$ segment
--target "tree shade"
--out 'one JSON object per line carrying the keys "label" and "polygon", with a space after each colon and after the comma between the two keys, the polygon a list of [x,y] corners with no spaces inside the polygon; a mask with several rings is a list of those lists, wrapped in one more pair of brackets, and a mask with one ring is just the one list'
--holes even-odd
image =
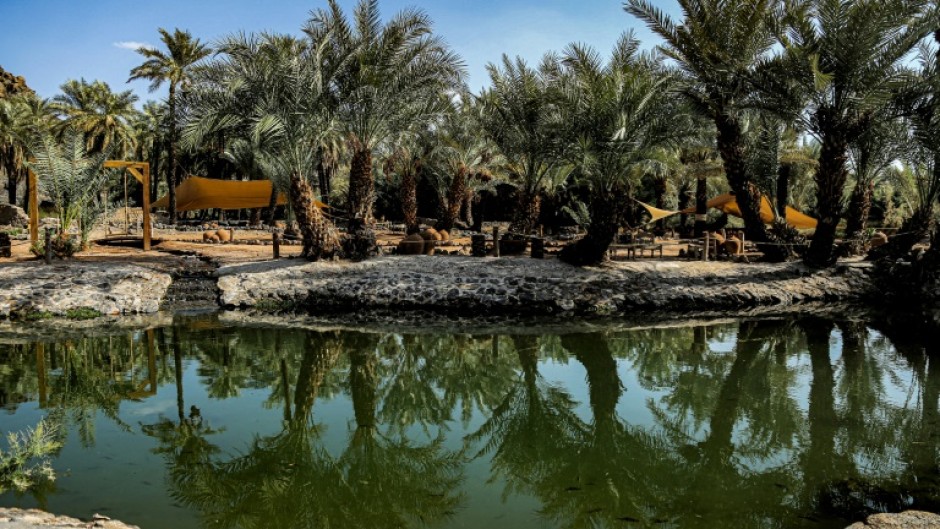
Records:
{"label": "tree shade", "polygon": [[[741,218],[742,214],[733,194],[727,193],[707,201],[707,207],[721,210],[725,213]],[[817,225],[817,220],[789,206],[786,206],[786,220],[789,225],[797,229],[815,229]],[[687,214],[695,214],[695,206],[681,211],[670,211],[659,209],[639,201],[636,201],[650,213],[653,222],[678,213]],[[771,224],[775,218],[775,213],[773,207],[765,195],[761,197],[760,218],[766,224]]]}
{"label": "tree shade", "polygon": [[[176,187],[177,211],[187,211],[209,209],[221,209],[226,210],[270,207],[272,184],[270,180],[244,181],[229,181],[192,176]],[[153,203],[152,208],[167,208],[169,204],[169,196],[165,196]],[[287,196],[280,192],[277,198],[277,205],[283,205],[287,203]],[[325,207],[322,202],[317,201],[317,207]]]}

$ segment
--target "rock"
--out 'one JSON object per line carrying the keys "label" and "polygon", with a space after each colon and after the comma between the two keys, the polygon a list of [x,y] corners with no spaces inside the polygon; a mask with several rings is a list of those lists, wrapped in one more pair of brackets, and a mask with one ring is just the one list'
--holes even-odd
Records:
{"label": "rock", "polygon": [[78,528],[123,529],[140,529],[136,526],[131,526],[98,514],[94,515],[91,520],[86,522],[66,516],[58,516],[36,509],[0,508],[0,529],[36,529],[40,528],[53,529]]}
{"label": "rock", "polygon": [[896,514],[881,513],[870,516],[866,522],[857,522],[846,529],[940,529],[940,516],[927,512],[911,510]]}
{"label": "rock", "polygon": [[0,204],[0,226],[10,226],[20,228],[24,228],[28,226],[29,218],[22,208],[14,205],[4,204]]}

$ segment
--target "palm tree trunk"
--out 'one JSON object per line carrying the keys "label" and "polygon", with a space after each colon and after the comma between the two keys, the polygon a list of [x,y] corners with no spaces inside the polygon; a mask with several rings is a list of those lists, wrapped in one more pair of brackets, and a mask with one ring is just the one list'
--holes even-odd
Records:
{"label": "palm tree trunk", "polygon": [[843,214],[843,194],[848,174],[846,167],[848,141],[840,131],[836,130],[823,135],[819,166],[816,176],[817,190],[817,209],[819,221],[808,252],[805,257],[805,262],[811,266],[828,267],[835,263],[837,256],[835,250],[835,239],[837,226]]}
{"label": "palm tree trunk", "polygon": [[[678,208],[681,212],[688,208],[691,201],[691,190],[690,185],[687,180],[681,186],[678,193]],[[688,215],[685,213],[680,213],[680,234],[685,232],[688,221]]]}
{"label": "palm tree trunk", "polygon": [[278,193],[277,187],[272,183],[272,189],[268,207],[266,211],[268,220],[267,221],[268,226],[275,226],[275,219],[277,203]]}
{"label": "palm tree trunk", "polygon": [[854,188],[847,215],[846,239],[852,239],[861,234],[866,230],[871,207],[874,184],[871,180],[859,179]]}
{"label": "palm tree trunk", "polygon": [[741,124],[736,118],[719,112],[715,119],[717,131],[717,146],[722,158],[727,180],[734,194],[745,224],[745,231],[747,238],[758,244],[766,259],[772,261],[781,261],[786,259],[789,253],[785,246],[773,245],[760,245],[760,243],[771,243],[775,241],[760,216],[761,194],[749,177],[746,162],[746,145]]}
{"label": "palm tree trunk", "polygon": [[177,155],[176,150],[176,87],[175,83],[171,82],[169,88],[169,95],[168,99],[170,120],[168,144],[168,167],[166,179],[168,186],[168,208],[169,222],[171,225],[176,223],[177,216],[176,189]]}
{"label": "palm tree trunk", "polygon": [[296,172],[291,175],[291,195],[292,207],[301,232],[303,243],[302,256],[312,260],[330,258],[336,254],[339,248],[339,241],[332,223],[315,204],[315,197],[312,189],[304,176]]}
{"label": "palm tree trunk", "polygon": [[461,207],[464,201],[466,195],[467,181],[467,175],[468,171],[466,166],[461,165],[454,176],[447,195],[447,201],[443,216],[438,225],[438,229],[442,229],[450,232],[453,228],[459,215]]}
{"label": "palm tree trunk", "polygon": [[6,170],[8,179],[8,202],[11,206],[16,205],[18,178],[18,171],[12,170],[8,166]]}
{"label": "palm tree trunk", "polygon": [[372,212],[374,192],[374,182],[372,172],[372,152],[367,148],[361,147],[354,152],[351,162],[349,182],[348,199],[349,214],[351,219],[360,219],[370,225],[374,217]]}
{"label": "palm tree trunk", "polygon": [[582,266],[596,264],[603,261],[622,223],[622,216],[623,198],[632,194],[610,190],[598,189],[592,193],[591,208],[591,223],[585,237],[566,246],[560,252],[559,257],[562,261],[577,266]]}
{"label": "palm tree trunk", "polygon": [[357,428],[371,429],[375,427],[375,419],[377,408],[377,385],[378,379],[376,370],[378,361],[374,347],[369,347],[365,340],[354,340],[353,347],[349,350],[350,362],[350,385],[354,411]]}
{"label": "palm tree trunk", "polygon": [[696,206],[695,219],[694,236],[697,238],[703,237],[706,231],[707,207],[707,180],[703,177],[698,177],[696,184]]}
{"label": "palm tree trunk", "polygon": [[533,232],[540,213],[541,198],[537,190],[531,190],[523,187],[517,190],[517,205],[509,230],[511,233],[528,234]]}
{"label": "palm tree trunk", "polygon": [[786,216],[786,208],[789,203],[789,187],[792,174],[792,166],[788,164],[780,164],[778,171],[778,175],[776,185],[776,202],[777,214]]}
{"label": "palm tree trunk", "polygon": [[406,232],[409,234],[417,233],[420,228],[417,218],[417,181],[416,172],[419,168],[414,164],[403,164],[405,165],[401,175],[401,182],[399,191],[402,208],[402,212],[406,228]]}

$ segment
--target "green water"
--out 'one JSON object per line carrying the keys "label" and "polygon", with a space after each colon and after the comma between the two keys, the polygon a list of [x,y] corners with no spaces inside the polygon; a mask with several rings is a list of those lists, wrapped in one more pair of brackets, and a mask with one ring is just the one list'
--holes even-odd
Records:
{"label": "green water", "polygon": [[646,329],[605,328],[573,334],[540,334],[536,324],[519,325],[501,334],[476,334],[471,327],[426,334],[232,326],[211,317],[180,319],[166,328],[46,341],[0,344],[0,431],[30,427],[46,414],[64,412],[66,443],[52,461],[58,477],[54,485],[29,493],[0,495],[2,506],[35,506],[83,518],[97,512],[148,528],[320,528],[451,527],[471,528],[584,527],[842,527],[872,512],[913,508],[939,511],[940,366],[915,337],[878,330],[859,322],[814,319],[731,321]]}

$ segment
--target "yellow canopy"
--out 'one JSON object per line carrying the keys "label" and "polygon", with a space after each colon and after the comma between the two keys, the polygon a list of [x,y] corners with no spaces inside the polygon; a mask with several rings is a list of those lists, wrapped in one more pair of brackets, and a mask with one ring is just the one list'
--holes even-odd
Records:
{"label": "yellow canopy", "polygon": [[[221,180],[192,176],[180,184],[176,189],[177,211],[187,211],[207,209],[222,209],[229,210],[233,209],[264,208],[269,206],[272,192],[272,184],[270,180],[238,181]],[[152,204],[151,208],[167,208],[169,204],[168,196],[164,196]],[[281,193],[277,197],[277,205],[283,205],[287,203],[287,197]],[[323,203],[317,201],[317,207],[325,207]]]}
{"label": "yellow canopy", "polygon": [[655,222],[664,218],[666,218],[675,214],[679,212],[660,209],[650,205],[638,200],[635,201],[638,203],[648,211],[651,216],[651,220],[648,222]]}
{"label": "yellow canopy", "polygon": [[[741,212],[734,195],[729,193],[713,198],[707,202],[707,207],[718,209],[730,215],[741,217]],[[815,229],[819,221],[787,205],[785,214],[787,223],[791,226],[798,229]],[[760,215],[763,222],[767,224],[772,223],[775,217],[774,208],[766,196],[761,196],[761,202]],[[681,211],[681,213],[690,214],[694,214],[696,208],[692,207]]]}

